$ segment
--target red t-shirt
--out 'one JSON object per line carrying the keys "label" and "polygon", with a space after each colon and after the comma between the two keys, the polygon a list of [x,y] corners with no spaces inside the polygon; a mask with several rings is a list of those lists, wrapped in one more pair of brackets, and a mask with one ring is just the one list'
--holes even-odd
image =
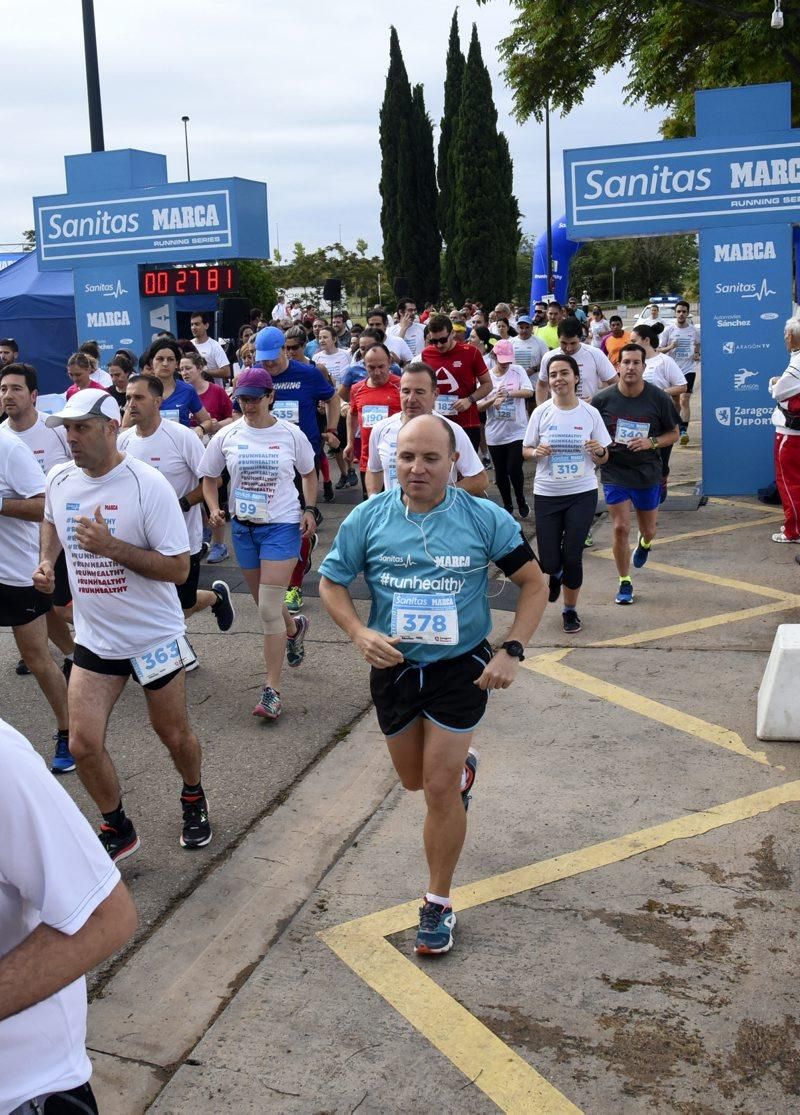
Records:
{"label": "red t-shirt", "polygon": [[[217,421],[222,421],[232,416],[232,402],[223,387],[214,383],[209,383],[208,388],[200,396],[201,402],[211,417]],[[194,427],[197,423],[192,415],[190,419],[190,425]]]}
{"label": "red t-shirt", "polygon": [[[484,358],[475,346],[457,341],[450,351],[444,352],[436,346],[429,345],[424,348],[420,359],[434,369],[439,387],[439,395],[457,398],[467,398],[479,387],[478,378],[487,374]],[[480,426],[479,412],[474,404],[469,409],[459,413],[443,411],[451,420],[466,428]]]}
{"label": "red t-shirt", "polygon": [[[75,394],[82,389],[78,385],[73,383],[67,390],[65,394],[66,399],[70,399]],[[96,389],[106,391],[108,390],[104,385],[93,380],[90,380],[90,382],[85,389]]]}
{"label": "red t-shirt", "polygon": [[350,408],[361,431],[361,452],[359,467],[362,472],[367,470],[369,451],[369,441],[372,427],[384,418],[397,414],[401,410],[399,389],[400,378],[391,374],[387,383],[380,387],[371,387],[366,379],[353,386],[350,398]]}

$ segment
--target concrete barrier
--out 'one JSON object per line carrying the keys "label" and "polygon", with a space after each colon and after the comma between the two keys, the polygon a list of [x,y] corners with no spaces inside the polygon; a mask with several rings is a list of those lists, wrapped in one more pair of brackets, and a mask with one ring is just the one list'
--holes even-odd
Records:
{"label": "concrete barrier", "polygon": [[758,739],[800,741],[800,624],[783,624],[778,627],[758,695],[756,733]]}

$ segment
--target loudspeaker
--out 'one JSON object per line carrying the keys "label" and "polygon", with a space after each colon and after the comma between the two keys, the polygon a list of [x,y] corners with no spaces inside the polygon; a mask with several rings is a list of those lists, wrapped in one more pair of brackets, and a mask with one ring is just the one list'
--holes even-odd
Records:
{"label": "loudspeaker", "polygon": [[342,285],[341,279],[337,278],[329,278],[324,281],[323,292],[323,298],[327,303],[332,303],[341,301]]}
{"label": "loudspeaker", "polygon": [[219,319],[219,336],[230,339],[236,339],[242,325],[249,324],[250,304],[248,299],[240,297],[231,297],[220,300]]}
{"label": "loudspeaker", "polygon": [[395,277],[393,284],[393,289],[396,299],[411,297],[411,291],[409,282],[406,278],[400,277]]}

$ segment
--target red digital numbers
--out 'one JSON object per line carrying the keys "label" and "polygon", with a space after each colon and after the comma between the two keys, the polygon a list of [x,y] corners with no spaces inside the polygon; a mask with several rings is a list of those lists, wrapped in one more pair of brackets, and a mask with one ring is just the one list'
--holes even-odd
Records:
{"label": "red digital numbers", "polygon": [[215,266],[205,267],[179,268],[160,268],[142,269],[140,279],[140,294],[145,297],[159,297],[188,294],[227,294],[236,291],[238,276],[235,266]]}

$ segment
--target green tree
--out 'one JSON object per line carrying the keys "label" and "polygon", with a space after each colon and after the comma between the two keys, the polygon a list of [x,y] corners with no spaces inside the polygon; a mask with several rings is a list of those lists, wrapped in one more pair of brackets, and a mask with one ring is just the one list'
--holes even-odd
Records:
{"label": "green tree", "polygon": [[[637,238],[590,242],[581,246],[573,258],[570,268],[570,284],[573,290],[588,289],[595,300],[608,301],[612,299],[612,289],[617,300],[644,301],[653,294],[666,293],[693,294],[696,286],[698,252],[696,236],[689,234],[658,237]],[[616,268],[612,283],[612,266]]]}
{"label": "green tree", "polygon": [[490,77],[482,57],[476,28],[474,24],[463,78],[462,97],[455,131],[449,154],[454,187],[453,204],[453,225],[451,241],[455,278],[447,281],[451,295],[458,304],[465,297],[482,300],[485,305],[510,295],[516,280],[516,255],[520,237],[518,224],[519,210],[512,191],[513,172],[507,141],[497,130],[497,112],[493,101]]}
{"label": "green tree", "polygon": [[26,252],[34,251],[36,247],[36,233],[34,229],[23,230],[23,251]]}
{"label": "green tree", "polygon": [[379,187],[382,201],[380,218],[383,237],[383,253],[390,275],[395,276],[402,274],[403,237],[408,235],[407,207],[403,204],[403,185],[407,188],[413,171],[410,130],[412,107],[411,89],[396,30],[390,27],[390,60],[384,96],[379,118],[379,138],[381,153],[381,174]]}
{"label": "green tree", "polygon": [[778,81],[793,81],[793,122],[800,125],[800,54],[792,28],[793,13],[786,13],[786,30],[776,32],[770,28],[769,5],[765,0],[735,0],[729,5],[713,0],[656,0],[644,5],[631,4],[629,0],[582,0],[580,5],[562,0],[513,0],[519,12],[509,35],[500,42],[500,53],[506,64],[506,77],[515,94],[515,115],[521,122],[533,115],[540,121],[545,103],[565,114],[583,103],[599,75],[622,63],[626,68],[625,100],[668,111],[661,131],[667,137],[688,136],[694,132],[694,90]]}
{"label": "green tree", "polygon": [[440,134],[438,147],[437,174],[439,190],[438,209],[439,225],[445,242],[444,279],[449,291],[457,282],[454,272],[451,242],[453,231],[453,169],[449,156],[461,101],[465,60],[461,50],[458,23],[458,12],[456,8],[452,17],[446,62],[443,114],[440,123]]}
{"label": "green tree", "polygon": [[239,279],[239,290],[236,296],[246,298],[249,302],[251,307],[258,307],[267,315],[276,301],[276,287],[273,275],[274,270],[269,263],[256,260],[241,259],[225,261],[238,269]]}
{"label": "green tree", "polygon": [[440,296],[440,254],[442,245],[437,213],[438,198],[434,155],[432,122],[426,111],[422,85],[416,85],[413,90],[412,99],[413,116],[412,127],[415,178],[413,199],[415,204],[412,233],[410,238],[411,250],[408,260],[402,262],[410,284],[412,295],[420,307]]}

